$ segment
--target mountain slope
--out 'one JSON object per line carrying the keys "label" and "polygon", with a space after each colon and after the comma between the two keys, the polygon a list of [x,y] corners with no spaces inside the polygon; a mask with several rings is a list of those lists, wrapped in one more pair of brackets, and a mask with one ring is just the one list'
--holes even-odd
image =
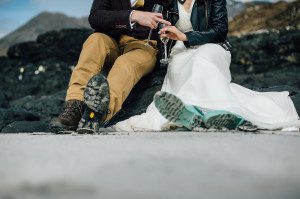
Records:
{"label": "mountain slope", "polygon": [[246,9],[246,5],[245,3],[233,0],[227,0],[227,5],[228,17],[229,21],[230,21],[237,15]]}
{"label": "mountain slope", "polygon": [[298,0],[289,3],[284,1],[280,1],[276,3],[262,3],[248,4],[246,9],[236,16],[234,19],[230,21],[229,25],[230,35],[240,35],[259,30],[266,29],[277,29],[284,28],[288,26],[299,27],[300,11],[300,0]]}
{"label": "mountain slope", "polygon": [[30,20],[24,25],[19,28],[13,32],[4,37],[0,41],[0,55],[5,55],[8,48],[14,44],[26,41],[34,41],[38,35],[46,32],[52,30],[60,30],[66,28],[90,28],[88,23],[87,18],[83,18],[77,19],[78,18],[69,17],[63,14],[55,13],[43,12]]}

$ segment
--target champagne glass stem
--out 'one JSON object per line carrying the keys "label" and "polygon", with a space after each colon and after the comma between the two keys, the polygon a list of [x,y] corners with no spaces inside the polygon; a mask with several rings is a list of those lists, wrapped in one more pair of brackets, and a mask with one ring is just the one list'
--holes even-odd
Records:
{"label": "champagne glass stem", "polygon": [[149,33],[148,38],[147,37],[148,43],[150,41],[152,34],[152,30],[153,32],[152,28]]}
{"label": "champagne glass stem", "polygon": [[154,30],[151,29],[148,36],[147,41],[145,45],[149,45],[150,40],[152,35],[152,31]]}
{"label": "champagne glass stem", "polygon": [[168,58],[167,49],[167,45],[168,44],[164,43],[164,47],[165,55],[165,60],[169,59]]}

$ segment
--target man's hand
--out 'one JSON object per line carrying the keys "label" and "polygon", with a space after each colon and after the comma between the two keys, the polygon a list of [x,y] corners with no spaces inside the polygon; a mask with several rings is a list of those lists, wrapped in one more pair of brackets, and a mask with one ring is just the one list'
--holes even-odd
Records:
{"label": "man's hand", "polygon": [[152,29],[156,29],[158,25],[159,22],[170,26],[171,24],[171,23],[163,19],[163,15],[160,13],[155,13],[139,11],[134,10],[131,16],[131,22],[133,23],[135,22],[141,25],[141,26],[145,26],[150,28]]}

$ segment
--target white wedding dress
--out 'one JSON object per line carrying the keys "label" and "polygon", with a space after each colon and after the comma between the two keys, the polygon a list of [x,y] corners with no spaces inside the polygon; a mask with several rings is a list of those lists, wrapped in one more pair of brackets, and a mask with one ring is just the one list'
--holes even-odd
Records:
{"label": "white wedding dress", "polygon": [[[231,82],[231,75],[229,70],[231,59],[231,54],[219,45],[210,43],[187,49],[181,41],[177,41],[171,52],[171,56],[172,60],[168,67],[167,73],[161,90],[175,95],[185,103],[191,105],[195,105],[206,109],[221,110],[226,110],[240,115],[261,129],[267,129],[272,130],[293,127],[299,130],[300,126],[300,120],[293,103],[289,96],[289,92],[256,92]],[[113,126],[116,131],[162,131],[169,123],[159,112],[152,101],[144,114],[134,116]],[[182,5],[178,3],[179,9],[179,20],[175,26],[182,31],[187,31],[193,29],[190,21],[191,9],[187,12]]]}

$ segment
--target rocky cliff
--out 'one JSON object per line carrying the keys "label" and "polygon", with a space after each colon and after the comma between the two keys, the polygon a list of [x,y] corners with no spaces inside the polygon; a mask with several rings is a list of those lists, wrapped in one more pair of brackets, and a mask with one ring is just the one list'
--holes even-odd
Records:
{"label": "rocky cliff", "polygon": [[254,2],[245,4],[245,9],[235,16],[233,20],[230,21],[229,26],[230,34],[236,36],[244,34],[248,34],[250,32],[260,31],[260,32],[272,29],[278,29],[287,27],[294,28],[300,27],[300,0],[296,0],[291,2],[283,1],[279,1],[275,3],[258,2]]}
{"label": "rocky cliff", "polygon": [[[65,93],[71,72],[76,64],[82,45],[86,38],[91,34],[91,30],[87,29],[67,29],[65,30],[48,32],[39,36],[36,41],[23,43],[12,46],[8,52],[9,57],[0,57],[0,132],[5,133],[43,131],[47,131],[48,125],[50,118],[59,114],[63,105]],[[299,98],[300,92],[300,49],[298,44],[300,43],[300,31],[296,30],[280,30],[282,31],[269,32],[258,34],[251,34],[240,37],[231,37],[230,40],[233,46],[231,70],[234,82],[253,89],[263,91],[275,90],[277,91],[286,90],[290,91],[299,112],[300,102]],[[134,115],[144,112],[152,100],[154,93],[160,89],[166,71],[166,67],[157,65],[156,69],[149,75],[143,78],[133,91],[124,104],[122,111],[112,120],[111,124]]]}

